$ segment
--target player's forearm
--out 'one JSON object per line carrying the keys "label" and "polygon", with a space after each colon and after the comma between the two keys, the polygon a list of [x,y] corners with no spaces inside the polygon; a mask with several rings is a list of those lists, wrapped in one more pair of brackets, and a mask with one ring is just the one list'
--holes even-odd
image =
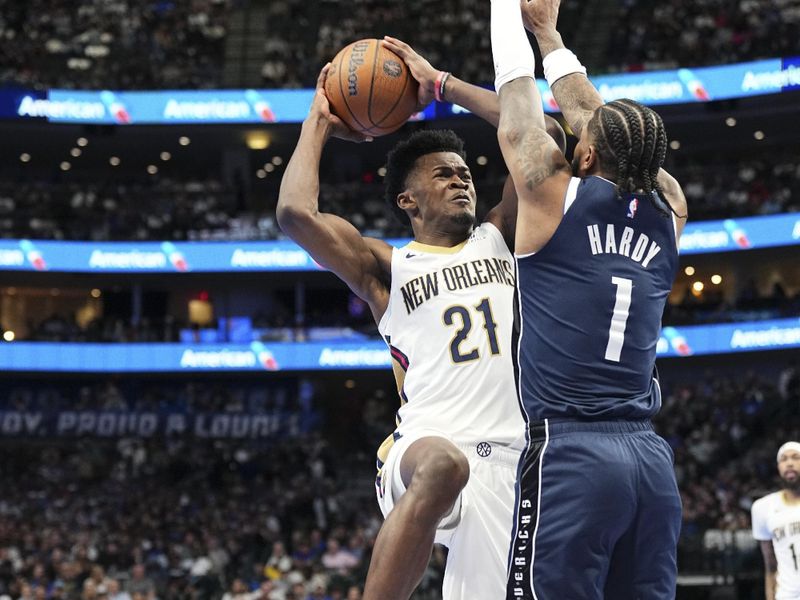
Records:
{"label": "player's forearm", "polygon": [[330,135],[330,125],[323,119],[310,116],[302,125],[300,137],[296,148],[288,164],[281,183],[276,214],[279,225],[285,230],[291,227],[292,220],[304,216],[315,215],[318,211],[319,183],[319,169],[323,147]]}
{"label": "player's forearm", "polygon": [[540,129],[546,136],[544,115],[540,94],[534,80],[524,77],[510,82],[504,86],[499,95],[499,102],[500,112],[498,124],[499,135],[518,137],[515,132],[521,133],[531,128]]}
{"label": "player's forearm", "polygon": [[467,109],[495,127],[499,125],[500,113],[500,103],[497,94],[492,91],[466,82],[453,76],[447,80],[444,99]]}
{"label": "player's forearm", "polygon": [[[562,77],[553,83],[551,90],[562,113],[576,136],[580,136],[582,131],[598,107],[604,104],[603,100],[598,91],[585,75],[581,73],[575,73]],[[556,50],[565,48],[561,36],[556,29],[541,29],[534,32],[541,51],[544,58]]]}
{"label": "player's forearm", "polygon": [[767,571],[765,575],[765,600],[775,600],[776,596],[777,582],[776,572],[772,571],[773,572]]}
{"label": "player's forearm", "polygon": [[522,189],[533,190],[562,167],[563,157],[559,152],[552,152],[555,147],[545,129],[545,124],[540,95],[534,81],[526,77],[512,81],[502,87],[500,94],[501,114],[498,130],[498,138],[505,161],[513,178],[518,191]]}
{"label": "player's forearm", "polygon": [[544,28],[540,29],[535,29],[533,32],[535,36],[541,53],[543,58],[552,52],[556,50],[565,48],[561,35],[557,30],[550,28]]}

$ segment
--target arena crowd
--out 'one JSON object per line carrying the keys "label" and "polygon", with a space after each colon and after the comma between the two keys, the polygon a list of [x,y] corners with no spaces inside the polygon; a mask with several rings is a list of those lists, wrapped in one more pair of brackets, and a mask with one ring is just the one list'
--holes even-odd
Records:
{"label": "arena crowd", "polygon": [[[488,34],[489,4],[480,0],[442,0],[434,7],[424,0],[411,0],[401,3],[384,0],[360,0],[348,3],[346,12],[340,0],[325,0],[309,4],[300,0],[270,1],[263,12],[248,12],[260,5],[253,0],[202,0],[144,3],[123,0],[82,2],[78,11],[66,0],[32,0],[24,3],[2,0],[0,6],[0,52],[4,57],[0,72],[0,84],[40,88],[117,89],[203,89],[224,87],[225,49],[231,35],[233,15],[239,12],[252,30],[265,39],[258,55],[264,60],[258,78],[241,82],[241,86],[291,88],[313,86],[320,66],[332,58],[340,48],[354,40],[388,34],[404,39],[422,51],[438,67],[452,72],[469,81],[485,84],[493,79]],[[639,0],[625,0],[613,14],[613,19],[595,24],[613,31],[608,47],[595,49],[606,57],[606,70],[632,71],[733,62],[794,54],[800,30],[800,7],[796,1],[704,0],[698,2]],[[570,45],[579,25],[583,4],[577,0],[564,0],[561,5],[561,24]]]}
{"label": "arena crowd", "polygon": [[[212,599],[239,600],[358,600],[380,519],[373,495],[374,450],[391,426],[395,404],[393,395],[380,392],[362,400],[338,435],[329,428],[343,426],[329,415],[319,432],[267,441],[199,440],[184,436],[156,439],[2,440],[5,450],[0,474],[7,483],[0,506],[0,597],[16,600],[61,599],[98,600]],[[754,498],[776,488],[775,450],[800,423],[800,364],[788,364],[772,379],[745,372],[733,375],[710,374],[665,383],[664,407],[656,424],[673,449],[685,509],[679,561],[683,572],[715,572],[759,564],[758,550],[749,535],[749,508]],[[24,381],[0,393],[0,407],[23,409],[58,398],[72,406],[121,410],[141,410],[137,396],[151,384],[99,381],[84,386],[68,384],[58,393],[59,384]],[[440,585],[445,552],[438,548],[415,600],[435,600]],[[186,405],[181,396],[204,394],[201,382],[162,386],[162,402]],[[204,406],[230,410],[230,401],[211,401]],[[254,386],[237,386],[254,394]]]}
{"label": "arena crowd", "polygon": [[[8,180],[0,182],[0,236],[15,238],[106,241],[135,240],[251,240],[280,239],[282,235],[275,220],[278,186],[274,184],[249,189],[224,183],[218,179],[152,177],[122,181],[99,171],[96,177],[85,180],[58,179]],[[793,212],[800,210],[800,165],[795,149],[767,149],[757,157],[717,157],[671,154],[671,171],[681,181],[688,200],[692,221]],[[320,205],[322,210],[345,216],[365,235],[376,237],[402,237],[410,235],[409,228],[390,215],[383,196],[384,190],[380,174],[366,170],[357,152],[347,156],[348,169],[336,167],[337,177],[323,180],[320,192]],[[506,172],[498,165],[483,166],[472,164],[481,205],[486,211],[501,195]],[[281,171],[277,169],[274,182],[279,181]]]}

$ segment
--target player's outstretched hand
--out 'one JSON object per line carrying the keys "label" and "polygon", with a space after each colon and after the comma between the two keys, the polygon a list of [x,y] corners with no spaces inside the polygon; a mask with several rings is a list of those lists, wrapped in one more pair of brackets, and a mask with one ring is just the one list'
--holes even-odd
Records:
{"label": "player's outstretched hand", "polygon": [[436,81],[439,71],[432,66],[429,61],[419,54],[408,44],[396,38],[388,36],[384,36],[383,41],[384,46],[396,54],[403,59],[412,75],[419,83],[418,110],[422,110],[434,100]]}
{"label": "player's outstretched hand", "polygon": [[332,63],[327,63],[320,72],[317,82],[314,98],[308,116],[326,120],[329,124],[331,128],[331,136],[350,141],[357,142],[372,141],[373,138],[352,130],[338,117],[331,112],[330,104],[325,92],[325,82]]}
{"label": "player's outstretched hand", "polygon": [[539,31],[549,30],[550,29],[555,30],[557,22],[560,4],[560,0],[520,0],[521,9],[526,29],[535,34]]}

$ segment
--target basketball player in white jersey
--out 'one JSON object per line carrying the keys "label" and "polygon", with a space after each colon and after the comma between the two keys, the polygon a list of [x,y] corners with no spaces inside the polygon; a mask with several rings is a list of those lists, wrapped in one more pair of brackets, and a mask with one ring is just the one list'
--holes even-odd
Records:
{"label": "basketball player in white jersey", "polygon": [[781,446],[777,454],[777,468],[784,486],[782,490],[768,495],[754,502],[752,509],[752,529],[754,538],[760,542],[765,565],[765,600],[800,600],[800,442],[790,441]]}
{"label": "basketball player in white jersey", "polygon": [[[509,183],[502,201],[490,211],[482,225],[476,225],[476,193],[460,139],[450,131],[421,131],[397,145],[387,160],[387,199],[397,213],[410,220],[415,241],[397,250],[381,240],[363,237],[347,220],[318,210],[320,158],[326,141],[332,136],[358,141],[365,140],[332,115],[323,89],[328,66],[321,73],[312,105],[282,182],[276,217],[282,229],[320,264],[335,273],[369,306],[390,349],[402,404],[397,417],[397,429],[380,448],[376,492],[386,520],[376,540],[363,600],[407,600],[425,572],[434,541],[450,547],[442,596],[448,600],[501,598],[504,594],[517,459],[524,442],[524,429],[517,403],[512,359],[514,272],[512,253],[517,201]],[[496,94],[458,81],[459,103],[477,114],[497,118]],[[425,104],[435,97],[430,85],[421,85],[420,104]]]}

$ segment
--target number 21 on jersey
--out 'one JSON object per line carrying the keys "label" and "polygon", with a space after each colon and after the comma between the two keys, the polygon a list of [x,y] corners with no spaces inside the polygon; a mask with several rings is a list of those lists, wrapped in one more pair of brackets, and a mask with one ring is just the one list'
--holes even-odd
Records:
{"label": "number 21 on jersey", "polygon": [[[451,358],[455,364],[474,361],[480,357],[479,349],[476,347],[471,350],[464,350],[462,346],[471,331],[473,324],[470,309],[462,305],[455,305],[446,309],[443,315],[443,321],[445,325],[458,327],[450,344]],[[473,309],[483,316],[483,326],[489,341],[491,355],[499,355],[500,351],[496,332],[497,326],[492,313],[489,298],[485,298]]]}

